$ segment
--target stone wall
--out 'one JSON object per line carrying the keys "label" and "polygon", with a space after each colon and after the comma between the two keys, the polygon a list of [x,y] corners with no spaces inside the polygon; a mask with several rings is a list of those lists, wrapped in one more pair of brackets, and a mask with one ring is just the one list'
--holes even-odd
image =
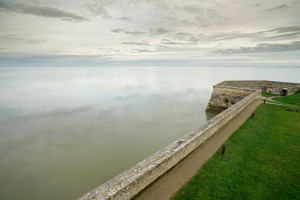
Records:
{"label": "stone wall", "polygon": [[284,90],[286,90],[288,95],[292,94],[300,89],[300,84],[298,83],[277,82],[273,81],[223,81],[215,86],[210,100],[207,107],[206,111],[215,113],[219,113],[233,105],[248,95],[252,92],[256,90],[260,90],[263,92],[275,94],[282,95]]}
{"label": "stone wall", "polygon": [[213,92],[207,107],[206,110],[207,111],[215,113],[219,113],[225,110],[229,107],[235,104],[247,96],[257,90],[252,89],[244,89],[233,87],[224,86],[220,86],[216,85],[217,86],[214,86]]}
{"label": "stone wall", "polygon": [[289,95],[294,93],[300,89],[300,84],[298,83],[281,82],[275,81],[257,80],[259,81],[224,81],[216,85],[217,86],[233,87],[244,88],[260,90],[262,90],[262,92],[270,93],[274,94],[281,95],[281,91],[284,89],[287,89]]}
{"label": "stone wall", "polygon": [[125,199],[129,199],[133,197],[154,181],[164,173],[177,164],[181,160],[194,150],[240,112],[256,99],[259,99],[261,95],[261,91],[248,90],[242,91],[241,89],[216,87],[215,89],[225,91],[229,93],[231,91],[240,96],[248,95],[223,112],[219,114],[194,131],[177,140],[158,152],[149,157],[137,164],[135,166],[103,184],[80,198],[81,200],[96,199],[100,200]]}

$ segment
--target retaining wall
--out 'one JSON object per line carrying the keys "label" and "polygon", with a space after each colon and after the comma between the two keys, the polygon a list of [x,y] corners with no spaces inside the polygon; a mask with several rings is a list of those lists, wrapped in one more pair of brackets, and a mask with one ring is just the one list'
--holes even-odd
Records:
{"label": "retaining wall", "polygon": [[206,111],[215,113],[219,113],[225,110],[238,102],[247,96],[257,90],[252,89],[246,89],[231,87],[225,86],[221,86],[215,85],[217,86],[214,86],[213,92],[207,107]]}
{"label": "retaining wall", "polygon": [[[241,111],[256,99],[260,98],[261,94],[261,90],[248,90],[251,94],[245,97],[234,105],[229,108],[207,122],[196,130],[188,134],[149,157],[134,166],[130,169],[122,173],[80,198],[82,200],[94,199],[105,200],[129,199],[133,197],[141,191],[164,173],[177,164],[181,160],[194,150],[240,112]],[[239,88],[230,88],[235,91],[241,92]]]}

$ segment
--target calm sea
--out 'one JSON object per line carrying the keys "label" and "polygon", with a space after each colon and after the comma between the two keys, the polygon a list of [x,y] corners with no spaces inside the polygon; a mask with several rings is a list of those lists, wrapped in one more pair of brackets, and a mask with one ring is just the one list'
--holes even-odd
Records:
{"label": "calm sea", "polygon": [[206,122],[207,118],[205,110],[212,91],[213,85],[224,80],[273,80],[293,82],[300,82],[300,68],[273,68],[171,67],[104,67],[60,68],[0,68],[0,199],[21,199],[25,200],[42,199],[75,199],[79,197],[125,170]]}

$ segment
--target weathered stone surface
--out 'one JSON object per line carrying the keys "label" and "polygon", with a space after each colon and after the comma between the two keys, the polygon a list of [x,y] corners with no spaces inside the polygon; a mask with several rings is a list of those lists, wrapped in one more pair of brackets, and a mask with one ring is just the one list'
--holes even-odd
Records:
{"label": "weathered stone surface", "polygon": [[[94,199],[101,200],[124,199],[129,199],[137,194],[154,181],[165,172],[174,166],[206,140],[252,102],[256,99],[260,98],[261,94],[261,90],[247,90],[243,91],[242,89],[224,88],[222,90],[227,92],[229,101],[235,98],[235,102],[231,103],[232,106],[205,123],[196,130],[193,131],[154,154],[137,164],[135,166],[103,184],[80,198],[81,200]],[[230,92],[234,92],[235,96],[234,98],[230,96]],[[217,88],[222,88],[222,86]]]}
{"label": "weathered stone surface", "polygon": [[251,93],[256,90],[260,90],[264,92],[280,95],[283,93],[283,90],[286,90],[288,95],[294,93],[300,89],[300,84],[296,83],[277,82],[273,81],[223,81],[215,86],[210,100],[207,107],[206,111],[216,113],[222,112]]}
{"label": "weathered stone surface", "polygon": [[262,92],[270,93],[280,95],[280,92],[284,89],[286,88],[288,91],[288,95],[295,93],[296,91],[300,89],[300,84],[298,83],[293,83],[285,82],[273,81],[260,80],[256,81],[224,81],[216,85],[219,86],[232,87],[243,88],[259,90],[262,90]]}
{"label": "weathered stone surface", "polygon": [[210,112],[219,113],[225,110],[229,107],[235,104],[247,96],[257,90],[252,89],[245,89],[233,87],[224,86],[220,86],[216,85],[214,88],[213,92],[207,107],[206,111]]}

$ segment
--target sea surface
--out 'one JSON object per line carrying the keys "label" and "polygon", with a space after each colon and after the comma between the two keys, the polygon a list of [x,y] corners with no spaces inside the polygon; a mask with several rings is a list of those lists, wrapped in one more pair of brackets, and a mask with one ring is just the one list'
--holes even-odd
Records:
{"label": "sea surface", "polygon": [[1,67],[0,72],[0,199],[28,200],[41,199],[76,199],[108,180],[198,127],[211,117],[205,113],[205,109],[211,95],[213,85],[225,80],[272,80],[292,82],[300,82],[300,68],[291,68],[209,67],[60,67],[45,68],[45,67],[25,68]]}

